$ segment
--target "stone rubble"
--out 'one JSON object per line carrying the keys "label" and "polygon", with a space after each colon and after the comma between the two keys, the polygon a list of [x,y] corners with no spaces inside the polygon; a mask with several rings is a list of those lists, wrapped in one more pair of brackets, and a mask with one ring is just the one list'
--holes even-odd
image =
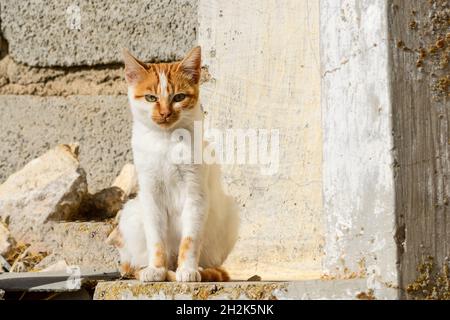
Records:
{"label": "stone rubble", "polygon": [[0,187],[0,254],[11,266],[11,271],[17,272],[32,271],[52,271],[64,269],[68,266],[90,267],[100,270],[117,269],[118,253],[114,247],[105,242],[117,222],[115,218],[126,200],[137,193],[137,180],[133,164],[126,164],[112,186],[93,194],[89,194],[85,173],[78,160],[79,148],[77,144],[72,145],[59,145],[29,163],[22,169],[10,176]]}
{"label": "stone rubble", "polygon": [[56,262],[43,269],[39,270],[39,272],[49,272],[60,271],[64,271],[66,270],[68,266],[67,262],[63,259],[61,260],[59,260]]}
{"label": "stone rubble", "polygon": [[78,145],[60,145],[50,150],[40,157],[29,162],[24,168],[13,174],[0,186],[0,218],[7,223],[12,236],[19,242],[31,243],[42,236],[40,228],[50,221],[70,220],[78,211],[87,192],[86,175],[78,163]]}

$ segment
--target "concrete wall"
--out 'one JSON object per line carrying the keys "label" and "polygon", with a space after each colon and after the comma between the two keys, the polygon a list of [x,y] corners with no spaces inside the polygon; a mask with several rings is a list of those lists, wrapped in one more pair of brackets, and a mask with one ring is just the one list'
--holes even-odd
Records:
{"label": "concrete wall", "polygon": [[317,278],[321,276],[324,239],[322,199],[322,149],[319,54],[319,3],[315,1],[298,0],[268,1],[216,1],[207,0],[199,2],[199,42],[203,47],[204,61],[213,79],[202,86],[202,104],[208,114],[207,119],[211,127],[222,129],[229,127],[247,129],[280,129],[280,165],[278,173],[271,176],[261,175],[259,166],[244,165],[224,166],[224,179],[230,192],[238,199],[240,205],[242,226],[238,243],[227,264],[235,277],[243,279],[256,273],[266,280]]}
{"label": "concrete wall", "polygon": [[323,169],[324,211],[326,218],[326,250],[325,269],[332,274],[351,276],[361,274],[368,277],[368,283],[379,295],[382,291],[384,296],[395,297],[396,292],[385,293],[386,286],[397,286],[397,279],[395,229],[395,204],[393,160],[392,152],[393,144],[391,120],[392,106],[390,95],[388,33],[386,12],[388,3],[384,1],[358,0],[321,0],[321,52],[322,74],[322,107],[324,134],[324,165]]}

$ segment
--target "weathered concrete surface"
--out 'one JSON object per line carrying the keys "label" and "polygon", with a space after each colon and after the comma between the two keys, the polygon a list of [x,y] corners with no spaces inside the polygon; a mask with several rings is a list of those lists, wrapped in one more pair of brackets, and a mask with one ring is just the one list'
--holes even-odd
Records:
{"label": "weathered concrete surface", "polygon": [[72,96],[64,98],[56,97],[14,96],[0,96],[0,120],[2,127],[0,134],[0,183],[5,181],[7,177],[21,168],[31,160],[57,144],[77,142],[80,144],[80,161],[82,168],[86,170],[88,185],[91,192],[110,186],[124,164],[131,161],[130,139],[131,135],[131,121],[126,97],[97,96],[93,97],[79,96]]}
{"label": "weathered concrete surface", "polygon": [[116,249],[105,242],[114,225],[110,222],[65,222],[61,223],[53,223],[47,236],[37,249],[46,251],[51,254],[44,259],[34,268],[38,270],[43,269],[51,265],[60,260],[65,260],[68,265],[74,265],[82,267],[96,268],[98,270],[117,270],[119,257]]}
{"label": "weathered concrete surface", "polygon": [[366,282],[362,280],[340,280],[328,281],[315,280],[311,281],[287,282],[238,282],[216,283],[142,283],[135,281],[98,282],[94,295],[94,300],[133,300],[137,299],[148,300],[163,300],[167,299],[176,300],[182,299],[205,300],[221,299],[244,300],[267,300],[276,299],[280,300],[299,299],[332,299],[336,300],[341,299],[345,299],[378,298],[367,289]]}
{"label": "weathered concrete surface", "polygon": [[201,95],[203,107],[208,113],[206,121],[211,128],[226,129],[279,129],[280,139],[279,170],[273,175],[262,176],[259,165],[229,165],[223,167],[225,183],[230,193],[237,198],[240,205],[242,223],[239,242],[226,263],[234,279],[245,279],[257,273],[264,280],[285,280],[318,278],[322,270],[324,236],[322,207],[321,184],[322,143],[321,132],[319,49],[319,6],[317,1],[296,0],[270,1],[237,1],[202,0],[199,4],[199,42],[203,50],[203,63],[208,66],[212,79],[203,85]]}
{"label": "weathered concrete surface", "polygon": [[[450,63],[450,27],[448,22],[450,18],[450,4],[447,0],[427,1],[414,0],[408,1],[392,0],[389,9],[389,24],[391,36],[392,74],[393,123],[396,161],[396,185],[397,219],[398,227],[396,235],[398,246],[401,280],[400,285],[405,289],[420,276],[427,276],[417,270],[428,256],[433,257],[434,273],[445,270],[444,265],[448,266],[450,255],[450,149],[449,145],[450,127]],[[412,292],[407,296],[405,291],[403,297],[415,298],[414,293],[418,298],[432,295],[430,288],[439,289],[433,274],[425,278],[429,283],[428,292]],[[448,296],[448,285],[446,289]]]}
{"label": "weathered concrete surface", "polygon": [[49,3],[43,0],[33,0],[29,1],[2,1],[0,9],[1,29],[4,38],[8,41],[10,54],[17,61],[35,66],[66,66],[116,63],[121,61],[121,48],[126,47],[144,60],[174,60],[183,56],[195,43],[197,23],[197,1],[185,0],[172,0],[150,1],[144,0],[122,1],[117,0],[105,2],[101,1],[94,2],[86,0],[75,2],[68,0]]}
{"label": "weathered concrete surface", "polygon": [[41,227],[49,221],[69,220],[77,214],[87,193],[86,175],[79,164],[77,146],[60,145],[48,151],[44,155],[29,162],[24,168],[10,176],[0,187],[0,220],[8,222],[8,228],[15,239],[22,242],[29,243],[39,236]]}
{"label": "weathered concrete surface", "polygon": [[396,297],[396,291],[383,292],[387,286],[396,286],[398,282],[396,244],[394,239],[395,229],[395,203],[392,125],[391,126],[392,103],[390,98],[388,33],[387,22],[387,1],[355,0],[322,0],[320,4],[321,22],[322,108],[324,140],[323,145],[323,181],[324,213],[326,217],[326,241],[325,268],[328,273],[340,276],[349,272],[359,272],[363,268],[369,279],[371,288],[375,290],[375,294]]}

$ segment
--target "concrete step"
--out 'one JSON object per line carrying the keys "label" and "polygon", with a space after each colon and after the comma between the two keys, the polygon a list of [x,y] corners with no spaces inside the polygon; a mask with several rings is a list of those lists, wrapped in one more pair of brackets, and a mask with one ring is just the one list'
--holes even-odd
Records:
{"label": "concrete step", "polygon": [[181,300],[211,300],[215,299],[248,300],[298,299],[375,299],[373,292],[367,288],[367,279],[352,279],[350,280],[319,280],[287,282],[238,282],[216,283],[183,283],[169,282],[143,283],[135,280],[123,281],[104,281],[97,284],[94,295],[94,300]]}

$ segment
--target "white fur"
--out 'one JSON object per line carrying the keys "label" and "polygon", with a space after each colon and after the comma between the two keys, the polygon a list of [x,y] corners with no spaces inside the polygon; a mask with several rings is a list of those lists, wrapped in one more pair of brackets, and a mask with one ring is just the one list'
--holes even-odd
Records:
{"label": "white fur", "polygon": [[166,97],[168,96],[167,79],[167,78],[164,72],[160,72],[162,73],[159,73],[159,77],[160,89],[161,95],[162,97]]}
{"label": "white fur", "polygon": [[166,268],[153,268],[153,247],[162,242],[166,250],[168,261],[168,268],[172,270],[176,269],[178,251],[181,239],[187,237],[194,239],[194,244],[198,254],[193,251],[176,271],[177,281],[200,281],[199,267],[218,267],[222,265],[235,244],[238,234],[239,216],[234,200],[223,192],[219,167],[215,165],[172,164],[169,160],[169,153],[173,143],[170,139],[171,132],[177,128],[188,129],[193,137],[193,120],[204,121],[199,105],[190,110],[183,110],[178,122],[171,129],[163,129],[151,120],[152,105],[143,101],[134,100],[133,87],[129,87],[129,97],[133,118],[132,144],[134,160],[138,176],[140,192],[137,198],[130,201],[124,206],[119,223],[119,229],[124,241],[124,246],[120,249],[121,261],[130,263],[135,268],[143,268],[138,277],[144,281],[165,281]]}

